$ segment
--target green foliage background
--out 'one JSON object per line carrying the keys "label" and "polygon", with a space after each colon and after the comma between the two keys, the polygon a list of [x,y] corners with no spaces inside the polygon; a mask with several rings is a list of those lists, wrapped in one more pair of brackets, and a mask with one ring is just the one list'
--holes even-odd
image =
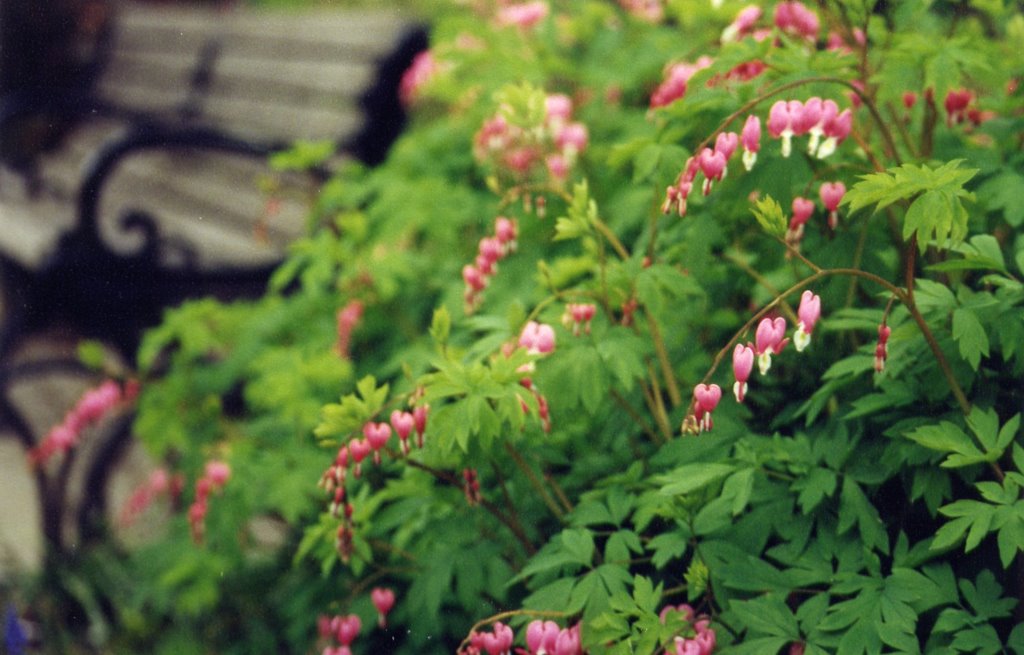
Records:
{"label": "green foliage background", "polygon": [[[107,649],[139,652],[313,652],[317,614],[358,612],[365,626],[354,652],[451,653],[478,620],[516,609],[515,627],[547,611],[581,623],[589,652],[661,654],[683,628],[657,620],[661,606],[688,601],[711,617],[722,653],[778,653],[803,642],[807,653],[1024,653],[1019,601],[1024,585],[1024,447],[1019,424],[1024,398],[1024,193],[1024,97],[1013,83],[1024,74],[1024,16],[1012,1],[867,3],[826,1],[814,6],[827,29],[865,28],[868,46],[843,54],[788,37],[719,44],[719,35],[741,5],[669,1],[665,22],[645,23],[609,1],[563,0],[531,30],[496,26],[488,6],[432,5],[434,57],[444,65],[415,104],[413,123],[380,168],[348,166],[326,184],[310,215],[309,236],[295,244],[264,298],[244,303],[194,302],[174,311],[146,338],[137,362],[145,381],[135,429],[148,448],[194,480],[211,457],[229,461],[233,478],[210,504],[205,544],[193,545],[184,514],[175,516],[165,538],[129,552],[99,550],[51,575],[50,583],[86,613],[85,629]],[[685,218],[660,213],[664,192],[699,145],[778,99],[832,98],[847,108],[852,81],[862,83],[866,105],[855,110],[855,135],[827,160],[782,155],[765,133],[757,164],[748,174],[736,159],[709,196],[694,192]],[[475,132],[498,108],[497,94],[524,113],[540,91],[570,95],[591,139],[565,186],[495,187],[471,151]],[[723,398],[712,431],[693,437],[681,433],[694,383],[713,380],[728,391],[730,340],[753,340],[752,315],[769,305],[792,323],[800,290],[820,293],[824,312],[808,352],[779,354],[768,376],[754,375],[746,404]],[[339,561],[334,541],[339,523],[317,483],[341,443],[422,393],[431,405],[426,447],[349,477],[356,551],[348,565]],[[797,259],[753,217],[751,194],[774,198],[785,222],[794,196],[816,199],[819,183],[840,180],[848,186],[837,231],[829,231],[819,204]],[[519,249],[503,261],[475,314],[464,312],[461,272],[499,214],[519,220]],[[647,106],[667,64],[706,54],[715,62],[692,78],[685,98],[659,110]],[[557,326],[557,348],[547,357],[498,355],[530,318]],[[965,86],[992,120],[946,126],[942,98]],[[337,310],[354,299],[366,306],[349,361],[335,352]],[[559,325],[566,301],[598,304],[591,333],[576,336]],[[391,585],[399,596],[387,631],[375,630],[369,587]],[[551,409],[552,431],[542,431],[536,401],[518,384],[527,360]],[[884,321],[893,329],[885,372],[873,371],[876,329]],[[469,505],[458,481],[464,468],[476,469],[485,503]],[[757,58],[767,71],[750,81],[722,80],[735,65]],[[251,525],[255,516],[281,527],[282,543],[262,543]],[[525,193],[547,199],[546,218],[523,207]],[[901,104],[904,90],[920,95],[912,109]],[[632,300],[638,308],[626,326],[622,306]]]}

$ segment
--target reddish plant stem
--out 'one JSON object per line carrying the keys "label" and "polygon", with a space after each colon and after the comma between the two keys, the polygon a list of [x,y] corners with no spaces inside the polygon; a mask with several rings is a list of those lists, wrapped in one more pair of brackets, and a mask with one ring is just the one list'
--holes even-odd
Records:
{"label": "reddish plant stem", "polygon": [[[495,505],[486,499],[482,498],[479,505],[509,529],[529,556],[535,554],[537,549],[528,538],[522,526],[514,516],[507,516]],[[461,489],[462,484],[456,475],[432,467],[412,459],[406,459],[405,462],[409,465],[429,473],[439,480]]]}

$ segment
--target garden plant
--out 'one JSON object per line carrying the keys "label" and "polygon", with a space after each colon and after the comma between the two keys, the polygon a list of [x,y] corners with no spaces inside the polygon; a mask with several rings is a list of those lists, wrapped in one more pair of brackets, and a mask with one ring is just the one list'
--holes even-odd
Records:
{"label": "garden plant", "polygon": [[[311,202],[310,235],[294,245],[264,297],[251,303],[193,302],[169,313],[139,351],[136,433],[164,466],[123,518],[144,523],[172,508],[162,536],[127,552],[113,541],[45,574],[62,599],[38,611],[54,624],[68,623],[96,647],[157,652],[580,654],[1024,653],[1024,437],[1024,89],[1024,6],[1007,0],[777,2],[751,6],[726,0],[561,0],[526,2],[478,1],[432,5],[432,48],[418,58],[402,84],[413,121],[383,166],[346,165]],[[330,149],[310,142],[274,158],[280,170],[316,165]]]}

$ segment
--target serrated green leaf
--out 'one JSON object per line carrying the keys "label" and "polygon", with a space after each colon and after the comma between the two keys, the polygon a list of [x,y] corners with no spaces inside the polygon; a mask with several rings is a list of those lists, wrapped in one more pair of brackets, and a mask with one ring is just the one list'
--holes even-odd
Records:
{"label": "serrated green leaf", "polygon": [[889,548],[888,538],[877,510],[870,502],[857,483],[850,477],[844,477],[840,496],[839,519],[839,530],[840,534],[846,531],[856,522],[864,544],[872,548],[877,547],[882,553],[887,553]]}
{"label": "serrated green leaf", "polygon": [[1018,413],[1009,419],[1000,430],[997,437],[994,450],[997,452],[999,457],[1013,441],[1019,431],[1021,422],[1021,414]]}
{"label": "serrated green leaf", "polygon": [[904,435],[909,439],[929,449],[944,453],[955,452],[965,454],[980,454],[967,434],[956,425],[947,421],[934,425],[922,426]]}
{"label": "serrated green leaf", "polygon": [[1023,512],[1019,511],[1011,516],[999,530],[997,537],[997,544],[999,549],[1001,562],[1005,569],[1009,568],[1019,551],[1024,551],[1024,520],[1021,516]]}
{"label": "serrated green leaf", "polygon": [[644,611],[653,612],[657,609],[661,599],[663,584],[659,583],[656,588],[650,579],[644,576],[636,575],[633,580],[633,590],[632,597],[638,607]]}
{"label": "serrated green leaf", "polygon": [[753,490],[755,469],[751,468],[747,468],[736,472],[728,477],[723,485],[722,498],[732,498],[731,510],[732,516],[737,516],[745,509],[749,502]]}
{"label": "serrated green leaf", "polygon": [[922,194],[910,205],[904,217],[903,232],[904,239],[908,239],[916,233],[919,250],[923,253],[930,244],[944,250],[960,242],[967,234],[968,214],[957,197],[951,192],[944,190],[929,190]]}
{"label": "serrated green leaf", "polygon": [[648,550],[653,551],[652,560],[652,564],[658,569],[662,569],[667,563],[673,559],[681,558],[687,551],[689,544],[689,540],[684,536],[676,532],[665,532],[653,538],[647,545]]}
{"label": "serrated green leaf", "polygon": [[775,596],[765,596],[760,598],[747,601],[738,601],[734,600],[730,602],[730,610],[747,629],[749,635],[766,635],[786,637],[794,641],[800,640],[800,633],[796,617],[793,613],[781,599]]}
{"label": "serrated green leaf", "polygon": [[1024,177],[1009,168],[1003,168],[998,174],[984,181],[978,188],[978,194],[979,200],[985,203],[990,209],[1001,210],[1007,223],[1014,227],[1019,227],[1024,221]]}
{"label": "serrated green leaf", "polygon": [[670,496],[683,495],[697,490],[720,479],[733,472],[736,468],[731,465],[719,463],[696,463],[680,466],[664,477],[673,481],[662,486],[660,494]]}
{"label": "serrated green leaf", "polygon": [[970,308],[960,307],[953,312],[953,323],[952,327],[953,337],[957,341],[961,356],[977,371],[982,356],[989,356],[989,340],[983,326],[975,313]]}
{"label": "serrated green leaf", "polygon": [[573,562],[589,567],[592,561],[595,549],[595,545],[592,533],[588,530],[580,528],[578,529],[575,528],[563,530],[561,534],[561,544],[563,549],[569,556]]}

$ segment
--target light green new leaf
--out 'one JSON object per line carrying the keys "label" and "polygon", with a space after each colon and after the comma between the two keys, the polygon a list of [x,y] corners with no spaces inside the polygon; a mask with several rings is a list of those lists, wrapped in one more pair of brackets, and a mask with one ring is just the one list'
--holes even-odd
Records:
{"label": "light green new leaf", "polygon": [[918,236],[918,249],[923,253],[930,244],[942,248],[946,248],[963,240],[967,233],[968,213],[952,190],[927,190],[911,204],[904,217],[903,238],[908,239],[916,232]]}
{"label": "light green new leaf", "polygon": [[765,231],[774,236],[781,237],[786,233],[788,222],[785,214],[780,204],[770,196],[766,195],[764,198],[757,200],[751,210],[758,222]]}

